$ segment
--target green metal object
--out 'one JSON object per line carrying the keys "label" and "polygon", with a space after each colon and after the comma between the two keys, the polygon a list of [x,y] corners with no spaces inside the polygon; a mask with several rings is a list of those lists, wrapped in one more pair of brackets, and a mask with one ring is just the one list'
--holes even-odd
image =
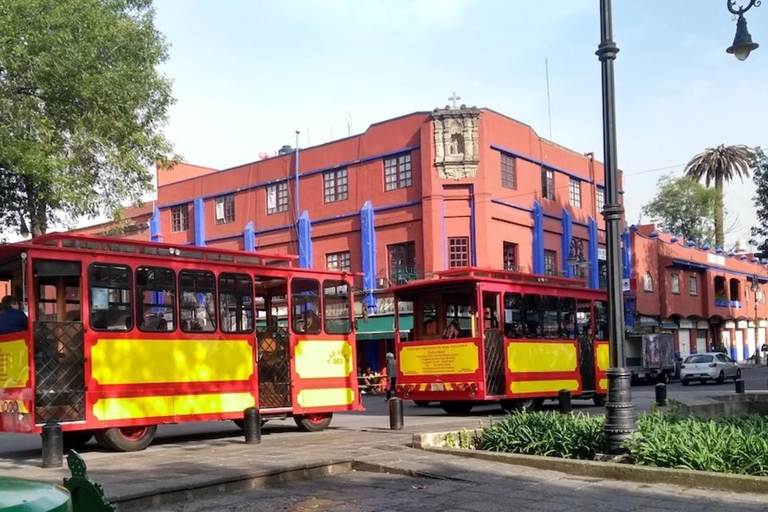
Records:
{"label": "green metal object", "polygon": [[27,480],[0,477],[0,512],[73,512],[69,494],[61,487],[51,484]]}
{"label": "green metal object", "polygon": [[72,478],[64,478],[64,485],[71,495],[74,512],[115,512],[116,508],[106,499],[103,489],[100,485],[89,478],[86,472],[86,466],[85,462],[76,451],[70,449],[67,459],[68,466],[72,474]]}

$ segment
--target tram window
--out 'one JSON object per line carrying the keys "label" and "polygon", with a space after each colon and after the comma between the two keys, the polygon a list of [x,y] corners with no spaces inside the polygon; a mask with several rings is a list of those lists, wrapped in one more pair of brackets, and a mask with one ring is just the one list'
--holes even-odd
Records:
{"label": "tram window", "polygon": [[576,301],[572,298],[559,298],[559,310],[560,314],[559,321],[559,332],[558,337],[563,338],[576,339],[577,327],[575,316],[576,316]]}
{"label": "tram window", "polygon": [[180,315],[180,324],[183,332],[212,332],[216,330],[215,294],[215,277],[212,271],[188,270],[179,271]]}
{"label": "tram window", "polygon": [[519,338],[523,337],[523,316],[522,312],[523,298],[521,294],[515,293],[506,293],[504,296],[504,328],[505,336],[509,338]]}
{"label": "tram window", "polygon": [[577,311],[576,316],[579,336],[585,336],[592,337],[591,328],[591,303],[587,300],[577,300]]}
{"label": "tram window", "polygon": [[422,304],[421,314],[422,328],[422,333],[429,336],[438,334],[437,304],[433,303]]}
{"label": "tram window", "polygon": [[139,330],[153,332],[171,332],[175,330],[176,320],[175,302],[176,292],[175,273],[171,268],[141,266],[136,269],[135,276],[136,283]]}
{"label": "tram window", "polygon": [[321,316],[320,306],[319,285],[318,281],[310,279],[292,279],[291,285],[292,328],[296,333],[319,334],[321,331],[321,325],[322,321]]}
{"label": "tram window", "polygon": [[349,334],[351,331],[350,308],[350,299],[349,286],[345,281],[327,280],[323,282],[324,294],[325,330],[327,334]]}
{"label": "tram window", "polygon": [[131,305],[132,299],[132,287],[131,270],[128,266],[102,263],[92,263],[89,268],[90,326],[96,331],[127,331],[133,328],[132,309]]}
{"label": "tram window", "polygon": [[608,340],[608,306],[606,301],[594,301],[595,319],[595,340]]}
{"label": "tram window", "polygon": [[253,331],[254,321],[253,298],[253,290],[251,278],[247,274],[221,273],[219,277],[219,304],[221,331],[229,333],[247,333]]}
{"label": "tram window", "polygon": [[398,300],[396,314],[398,319],[400,340],[402,342],[416,340],[418,334],[413,324],[413,318],[414,304],[412,301],[404,300]]}
{"label": "tram window", "polygon": [[524,311],[524,323],[523,327],[524,331],[524,336],[528,338],[541,338],[543,335],[543,321],[544,313],[541,302],[541,297],[538,295],[525,294],[524,299],[525,308]]}
{"label": "tram window", "polygon": [[541,298],[541,303],[543,307],[543,337],[551,339],[560,337],[559,308],[558,299],[555,297],[550,297],[546,296]]}
{"label": "tram window", "polygon": [[446,308],[446,330],[451,323],[458,324],[460,332],[458,337],[470,337],[473,335],[472,330],[472,302],[469,294],[456,294],[445,298]]}

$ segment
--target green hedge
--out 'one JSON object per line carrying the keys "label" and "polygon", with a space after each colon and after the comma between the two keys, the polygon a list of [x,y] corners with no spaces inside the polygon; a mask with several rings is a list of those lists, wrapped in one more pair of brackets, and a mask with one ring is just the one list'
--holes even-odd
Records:
{"label": "green hedge", "polygon": [[[668,414],[651,413],[638,418],[638,433],[626,444],[632,463],[640,465],[689,469],[718,472],[768,476],[768,418],[761,416],[731,417],[711,420]],[[588,416],[583,414],[561,415],[554,412],[530,412],[524,411],[509,416],[486,429],[479,444],[482,450],[582,459],[592,459],[604,449],[603,427],[604,417]]]}

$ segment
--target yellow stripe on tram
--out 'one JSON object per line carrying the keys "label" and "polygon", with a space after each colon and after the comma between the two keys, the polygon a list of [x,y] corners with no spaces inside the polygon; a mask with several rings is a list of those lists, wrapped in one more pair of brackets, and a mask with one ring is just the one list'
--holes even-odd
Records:
{"label": "yellow stripe on tram", "polygon": [[199,414],[210,414],[234,412],[241,412],[246,408],[254,406],[255,400],[251,393],[223,393],[187,395],[107,398],[99,399],[94,406],[93,412],[96,419],[102,421],[159,417],[166,417]]}
{"label": "yellow stripe on tram", "polygon": [[326,389],[307,389],[299,391],[297,398],[297,402],[300,407],[306,408],[336,406],[346,406],[353,403],[355,394],[354,390],[350,388],[328,388]]}
{"label": "yellow stripe on tram", "polygon": [[99,339],[91,349],[92,377],[102,385],[160,383],[209,382],[219,381],[245,381],[253,374],[253,349],[246,340],[171,340]]}
{"label": "yellow stripe on tram", "polygon": [[571,372],[577,369],[577,352],[574,343],[563,343],[513,342],[508,345],[507,354],[511,373],[563,372]]}
{"label": "yellow stripe on tram", "polygon": [[512,382],[510,388],[512,392],[518,394],[527,393],[556,392],[563,389],[567,389],[571,391],[577,390],[579,386],[578,381],[574,379],[565,379],[563,380],[552,380],[530,381],[518,381]]}
{"label": "yellow stripe on tram", "polygon": [[598,368],[602,371],[608,371],[610,363],[609,354],[609,346],[606,344],[601,344],[596,347],[596,354],[597,364]]}
{"label": "yellow stripe on tram", "polygon": [[302,379],[311,378],[336,378],[349,376],[353,372],[352,349],[351,344],[344,340],[302,340],[295,347],[295,367],[297,376]]}
{"label": "yellow stripe on tram", "polygon": [[29,350],[27,345],[23,339],[19,339],[0,343],[0,389],[9,388],[17,388],[24,387],[29,380]]}

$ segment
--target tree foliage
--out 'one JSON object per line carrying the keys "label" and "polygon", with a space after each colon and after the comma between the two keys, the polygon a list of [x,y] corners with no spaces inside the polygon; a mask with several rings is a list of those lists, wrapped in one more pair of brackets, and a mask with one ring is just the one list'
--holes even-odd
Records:
{"label": "tree foliage", "polygon": [[12,229],[24,230],[28,225],[34,237],[41,234],[53,223],[67,223],[79,217],[113,212],[126,202],[135,202],[152,187],[151,166],[167,167],[174,158],[169,143],[162,134],[172,100],[170,82],[156,67],[167,59],[167,44],[155,27],[152,0],[0,0],[0,224]]}
{"label": "tree foliage", "polygon": [[685,170],[686,175],[697,181],[704,180],[708,188],[714,182],[717,193],[714,211],[715,235],[717,247],[725,248],[724,208],[723,194],[724,184],[732,181],[737,177],[742,180],[749,177],[749,171],[753,164],[754,154],[751,148],[743,145],[737,145],[729,146],[721,145],[714,148],[708,148],[703,152],[695,156],[687,165]]}
{"label": "tree foliage", "polygon": [[768,157],[760,147],[755,149],[755,163],[753,175],[753,179],[755,186],[755,194],[753,198],[755,209],[759,224],[751,228],[751,233],[752,237],[751,244],[756,245],[759,253],[768,253]]}
{"label": "tree foliage", "polygon": [[696,241],[708,241],[712,240],[714,233],[713,219],[717,197],[717,192],[713,189],[707,188],[691,178],[686,176],[676,178],[668,174],[657,181],[657,194],[651,202],[643,206],[642,211],[644,215],[648,215],[654,223],[663,229]]}

